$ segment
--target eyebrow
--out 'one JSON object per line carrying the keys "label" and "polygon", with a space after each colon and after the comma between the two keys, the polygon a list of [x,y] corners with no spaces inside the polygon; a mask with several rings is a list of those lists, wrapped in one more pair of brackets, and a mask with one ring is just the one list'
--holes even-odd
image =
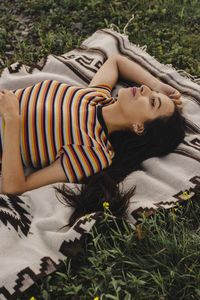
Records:
{"label": "eyebrow", "polygon": [[[158,105],[157,110],[161,107],[161,99],[162,98],[158,97],[159,103],[159,107]],[[156,93],[159,93],[157,90]]]}
{"label": "eyebrow", "polygon": [[[159,103],[159,107],[158,105],[157,110],[161,107],[161,99],[162,98],[158,97]],[[173,103],[176,108],[176,103],[171,99],[170,99]],[[156,93],[159,93],[157,90]]]}

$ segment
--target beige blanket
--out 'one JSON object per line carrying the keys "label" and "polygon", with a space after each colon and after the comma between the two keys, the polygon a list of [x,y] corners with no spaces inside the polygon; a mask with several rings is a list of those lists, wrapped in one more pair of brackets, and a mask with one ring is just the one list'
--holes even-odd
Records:
{"label": "beige blanket", "polygon": [[[33,68],[29,67],[17,62],[1,72],[0,83],[0,88],[13,89],[25,87],[46,79],[53,79],[73,85],[87,86],[91,79],[106,59],[113,54],[120,53],[137,62],[161,80],[182,92],[183,114],[187,122],[187,134],[184,141],[170,154],[162,158],[151,158],[144,161],[141,165],[142,169],[130,174],[119,187],[124,190],[136,184],[136,190],[129,206],[127,220],[136,225],[138,216],[144,211],[148,214],[160,207],[169,208],[174,206],[179,201],[185,201],[194,195],[196,190],[200,188],[200,86],[197,79],[193,78],[182,71],[177,71],[172,67],[161,64],[147,53],[144,49],[130,43],[127,37],[109,29],[104,29],[96,32],[81,44],[79,48],[60,56],[49,55]],[[0,238],[1,242],[0,249],[0,299],[12,299],[25,290],[38,279],[52,272],[58,268],[65,256],[75,255],[82,245],[84,233],[89,232],[100,213],[91,213],[91,220],[81,217],[72,228],[67,227],[63,230],[58,230],[67,223],[73,211],[72,207],[65,207],[58,201],[52,184],[44,187],[27,192],[20,196],[6,196],[0,193]],[[119,82],[113,92],[113,96],[117,95],[118,88],[128,85],[124,82]],[[34,169],[25,169],[26,175]],[[73,188],[76,184],[68,184]]]}

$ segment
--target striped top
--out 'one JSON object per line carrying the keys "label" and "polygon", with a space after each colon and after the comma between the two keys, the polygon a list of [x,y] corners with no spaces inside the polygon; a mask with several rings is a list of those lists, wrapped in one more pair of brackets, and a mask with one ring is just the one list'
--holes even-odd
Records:
{"label": "striped top", "polygon": [[[83,88],[73,86],[53,80],[46,80],[29,87],[16,90],[14,92],[19,101],[20,107],[21,122],[20,145],[22,161],[25,167],[41,168],[49,165],[59,158],[61,158],[61,163],[64,171],[69,182],[79,182],[82,178],[87,177],[109,166],[112,162],[114,156],[114,152],[110,142],[107,137],[107,130],[103,119],[101,110],[103,105],[111,104],[115,101],[111,96],[111,87],[106,84],[101,84],[93,87]],[[0,160],[2,160],[3,137],[5,129],[4,119],[0,118]]]}

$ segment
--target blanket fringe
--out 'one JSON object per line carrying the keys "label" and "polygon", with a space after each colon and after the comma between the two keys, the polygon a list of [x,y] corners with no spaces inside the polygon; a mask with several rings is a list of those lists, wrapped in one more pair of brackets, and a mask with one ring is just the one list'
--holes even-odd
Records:
{"label": "blanket fringe", "polygon": [[[129,25],[135,17],[133,13],[131,17],[126,24],[123,29],[123,33],[120,32],[120,29],[116,24],[112,23],[111,22],[110,27],[109,29],[114,32],[116,33],[116,32],[127,39],[130,45],[133,44],[129,41],[129,37],[127,33],[126,34],[126,30]],[[144,45],[142,46],[138,44],[135,44],[136,46],[145,52],[147,52],[147,45]]]}
{"label": "blanket fringe", "polygon": [[[119,28],[116,24],[112,23],[111,22],[110,27],[109,29],[115,32],[120,33],[120,29]],[[115,30],[116,27],[117,30]]]}
{"label": "blanket fringe", "polygon": [[199,77],[195,75],[190,75],[192,74],[188,73],[184,70],[180,69],[181,70],[176,70],[180,75],[197,84],[200,85],[200,79]]}
{"label": "blanket fringe", "polygon": [[126,33],[126,30],[129,25],[134,18],[134,16],[135,18],[134,13],[126,24],[123,30],[124,35],[128,35]]}
{"label": "blanket fringe", "polygon": [[[131,46],[133,43],[129,41],[129,37],[127,33],[126,34],[126,30],[129,25],[135,17],[134,14],[133,14],[126,24],[123,29],[123,33],[120,32],[120,29],[116,24],[112,23],[111,22],[110,27],[109,29],[115,33],[117,33],[123,37],[125,37]],[[197,84],[200,85],[200,77],[196,76],[186,72],[185,70],[181,69],[177,70],[172,64],[166,64],[164,65],[175,71],[179,73],[180,75]],[[142,46],[138,44],[133,44],[142,50],[143,51],[147,53],[147,45],[144,45]],[[152,57],[156,59],[153,55]]]}
{"label": "blanket fringe", "polygon": [[126,34],[126,30],[129,25],[134,18],[134,14],[133,14],[126,24],[123,29],[123,33],[121,33],[119,28],[116,24],[112,23],[110,25],[110,29],[114,31],[114,32],[118,31],[116,32],[120,34],[123,36],[128,37],[127,32]]}
{"label": "blanket fringe", "polygon": [[111,23],[110,26],[109,30],[110,29],[115,32],[116,32],[125,37],[128,38],[128,33],[127,35],[126,30],[129,25],[134,18],[135,17],[133,13],[131,17],[125,25],[123,29],[123,33],[120,32],[120,28],[116,25],[117,24]]}

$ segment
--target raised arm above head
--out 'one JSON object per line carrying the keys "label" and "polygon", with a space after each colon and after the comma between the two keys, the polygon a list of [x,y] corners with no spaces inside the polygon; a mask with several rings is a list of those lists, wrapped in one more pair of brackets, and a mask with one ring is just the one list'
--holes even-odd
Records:
{"label": "raised arm above head", "polygon": [[162,82],[151,74],[137,63],[132,61],[126,57],[119,54],[115,54],[108,58],[106,61],[97,72],[91,81],[89,86],[93,86],[104,83],[104,84],[108,84],[113,88],[117,82],[118,78],[122,78],[131,82],[137,83],[141,85],[146,85],[151,89],[157,91],[166,95],[170,97],[176,104],[181,111],[182,107],[182,102],[180,99],[181,95],[179,91],[169,85]]}
{"label": "raised arm above head", "polygon": [[138,64],[132,61],[126,57],[119,54],[115,54],[108,58],[106,61],[97,72],[91,81],[89,85],[90,86],[99,85],[97,84],[103,83],[108,84],[113,88],[120,77],[126,80],[137,83],[141,85],[144,84],[148,86],[153,89],[155,89],[161,82],[147,71]]}

